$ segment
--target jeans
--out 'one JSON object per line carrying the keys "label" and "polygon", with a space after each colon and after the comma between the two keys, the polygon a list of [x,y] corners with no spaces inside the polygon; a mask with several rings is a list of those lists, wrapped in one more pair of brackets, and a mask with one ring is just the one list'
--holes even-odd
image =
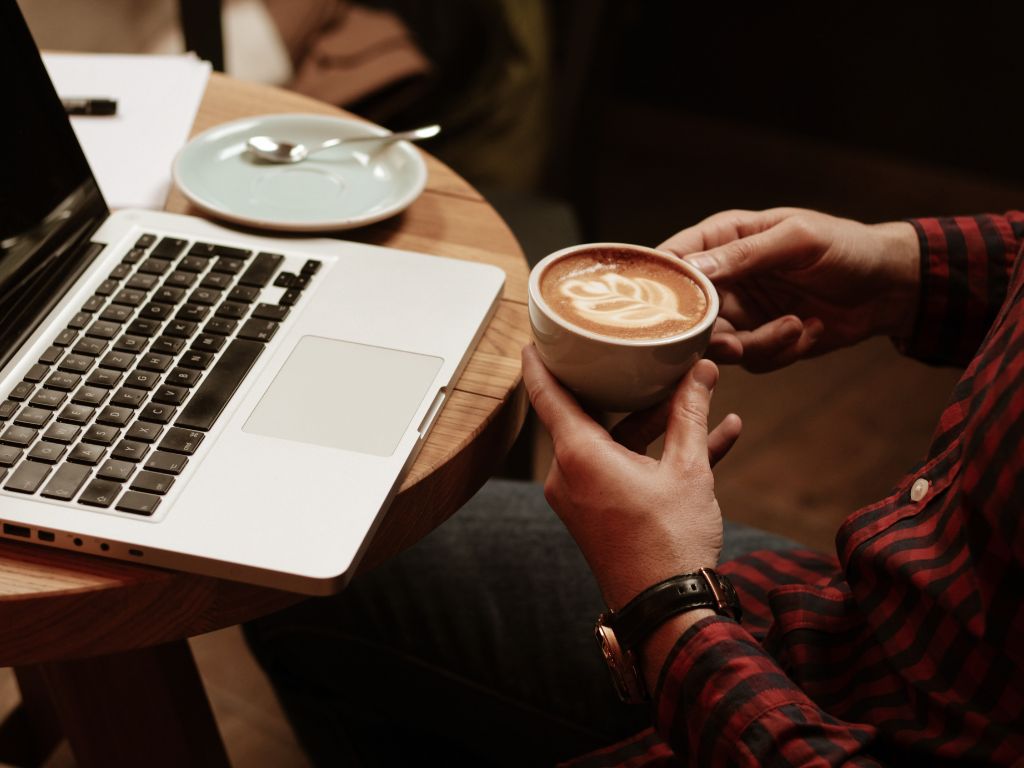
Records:
{"label": "jeans", "polygon": [[[604,607],[597,585],[574,541],[546,503],[538,484],[492,480],[456,515],[415,546],[374,571],[361,576],[337,597],[312,599],[246,626],[247,641],[273,684],[302,745],[316,766],[544,766],[623,739],[650,725],[649,707],[623,705],[614,693],[592,635],[593,622]],[[726,522],[723,561],[757,549],[784,549],[796,546],[783,538]]]}

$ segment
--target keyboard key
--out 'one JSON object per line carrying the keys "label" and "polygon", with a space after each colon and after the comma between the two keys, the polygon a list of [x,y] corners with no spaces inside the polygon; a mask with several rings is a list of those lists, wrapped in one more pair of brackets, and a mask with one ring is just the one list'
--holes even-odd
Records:
{"label": "keyboard key", "polygon": [[171,427],[157,448],[161,451],[190,455],[194,454],[204,437],[202,432],[176,427]]}
{"label": "keyboard key", "polygon": [[125,438],[145,443],[154,443],[159,438],[163,431],[163,427],[158,424],[154,424],[141,421],[137,421],[129,428]]}
{"label": "keyboard key", "polygon": [[160,503],[160,497],[150,494],[129,490],[121,497],[116,506],[116,510],[148,516],[152,515]]}
{"label": "keyboard key", "polygon": [[276,321],[280,321],[286,318],[290,311],[288,307],[264,303],[261,303],[256,306],[251,317],[256,318]]}
{"label": "keyboard key", "polygon": [[173,320],[169,322],[164,330],[165,335],[182,339],[188,339],[195,333],[199,326],[197,322],[182,320]]}
{"label": "keyboard key", "polygon": [[167,370],[173,361],[173,357],[167,354],[151,353],[153,352],[142,355],[138,365],[139,369],[161,373]]}
{"label": "keyboard key", "polygon": [[188,243],[182,239],[165,237],[160,240],[151,252],[151,255],[169,259],[177,258],[184,250]]}
{"label": "keyboard key", "polygon": [[137,273],[125,284],[126,288],[139,290],[147,292],[151,291],[160,281],[160,277],[156,275]]}
{"label": "keyboard key", "polygon": [[131,409],[124,407],[107,405],[100,413],[97,417],[97,423],[102,424],[119,427],[124,426],[132,418],[133,414]]}
{"label": "keyboard key", "polygon": [[213,334],[225,336],[229,336],[234,332],[238,325],[238,321],[215,317],[207,322],[203,329],[205,334]]}
{"label": "keyboard key", "polygon": [[110,304],[99,316],[101,320],[111,322],[122,324],[128,320],[133,314],[133,308],[124,305]]}
{"label": "keyboard key", "polygon": [[104,368],[124,371],[133,366],[137,358],[136,355],[127,352],[113,351],[104,356],[100,364]]}
{"label": "keyboard key", "polygon": [[82,355],[92,357],[97,357],[105,351],[109,344],[104,338],[88,337],[84,337],[72,348],[72,353],[76,355]]}
{"label": "keyboard key", "polygon": [[107,340],[111,340],[121,332],[121,328],[120,324],[108,321],[98,320],[86,330],[86,335],[96,338]]}
{"label": "keyboard key", "polygon": [[150,348],[150,351],[162,354],[176,355],[181,352],[185,345],[184,340],[167,336],[161,336],[155,340]]}
{"label": "keyboard key", "polygon": [[24,407],[17,415],[14,420],[14,424],[24,427],[35,428],[43,426],[49,421],[52,416],[51,411],[42,408],[32,407]]}
{"label": "keyboard key", "polygon": [[90,473],[89,467],[73,464],[64,464],[57,471],[43,490],[41,495],[45,497],[64,500],[71,500],[79,491]]}
{"label": "keyboard key", "polygon": [[111,454],[112,459],[118,459],[126,461],[139,462],[143,460],[150,449],[147,444],[126,439],[124,439],[114,448]]}
{"label": "keyboard key", "polygon": [[176,421],[177,426],[201,430],[207,430],[211,428],[248,372],[264,349],[264,345],[257,342],[235,339],[225,350],[220,358],[208,374]]}
{"label": "keyboard key", "polygon": [[35,386],[30,382],[21,381],[11,390],[8,396],[8,400],[19,401],[24,401],[31,395],[35,388]]}
{"label": "keyboard key", "polygon": [[59,408],[67,398],[67,392],[51,389],[40,389],[34,396],[30,402],[31,407],[53,410]]}
{"label": "keyboard key", "polygon": [[293,282],[297,275],[289,272],[281,272],[273,282],[274,287],[289,288],[295,287]]}
{"label": "keyboard key", "polygon": [[0,421],[10,419],[17,411],[20,406],[16,401],[6,400],[0,403]]}
{"label": "keyboard key", "polygon": [[171,261],[163,258],[150,257],[140,264],[138,268],[139,272],[145,274],[162,275],[166,273],[170,267],[172,263]]}
{"label": "keyboard key", "polygon": [[261,289],[249,286],[238,285],[227,294],[226,300],[241,303],[251,303],[260,295]]}
{"label": "keyboard key", "polygon": [[96,290],[96,295],[109,296],[118,288],[118,280],[108,278],[99,285]]}
{"label": "keyboard key", "polygon": [[53,341],[53,345],[64,347],[68,346],[75,341],[78,336],[78,330],[71,328],[66,328],[58,334]]}
{"label": "keyboard key", "polygon": [[37,383],[43,380],[49,371],[49,367],[41,364],[35,363],[24,376],[24,380],[33,383]]}
{"label": "keyboard key", "polygon": [[41,462],[49,464],[56,464],[63,456],[68,446],[57,443],[41,440],[30,450],[27,457],[29,460]]}
{"label": "keyboard key", "polygon": [[215,311],[215,316],[231,319],[241,319],[247,314],[248,308],[246,304],[230,302],[224,302]]}
{"label": "keyboard key", "polygon": [[132,272],[131,264],[121,262],[123,263],[116,266],[111,272],[108,277],[108,281],[112,281],[116,282],[122,280]]}
{"label": "keyboard key", "polygon": [[64,408],[58,416],[58,421],[68,423],[82,425],[88,422],[95,411],[95,408],[80,404],[72,403]]}
{"label": "keyboard key", "polygon": [[213,360],[214,354],[198,350],[190,350],[179,360],[179,366],[195,370],[205,370]]}
{"label": "keyboard key", "polygon": [[166,284],[158,290],[154,296],[154,299],[159,302],[172,305],[179,303],[185,296],[187,292],[185,288],[175,287],[169,287]]}
{"label": "keyboard key", "polygon": [[145,469],[175,475],[180,474],[188,463],[187,456],[163,452],[158,450],[151,455],[145,465]]}
{"label": "keyboard key", "polygon": [[191,387],[195,386],[199,381],[201,374],[199,371],[191,370],[180,367],[176,367],[166,378],[166,383],[171,384],[176,386]]}
{"label": "keyboard key", "polygon": [[144,350],[149,341],[144,337],[128,335],[125,335],[120,337],[113,347],[114,351],[121,351],[137,353]]}
{"label": "keyboard key", "polygon": [[23,454],[23,449],[14,446],[0,445],[0,466],[5,467],[13,466],[19,460]]}
{"label": "keyboard key", "polygon": [[101,368],[97,368],[89,377],[86,382],[89,386],[100,387],[111,389],[118,384],[122,376],[122,372],[111,369]]}
{"label": "keyboard key", "polygon": [[147,393],[144,391],[127,387],[123,387],[110,399],[110,405],[116,407],[139,408],[147,397]]}
{"label": "keyboard key", "polygon": [[220,291],[208,288],[201,287],[194,290],[189,297],[189,303],[210,306],[218,304],[224,294]]}
{"label": "keyboard key", "polygon": [[290,307],[294,305],[301,296],[301,292],[296,289],[288,289],[281,297],[278,302],[280,306]]}
{"label": "keyboard key", "polygon": [[145,250],[141,248],[133,248],[122,258],[122,264],[127,265],[133,265],[140,261],[145,256]]}
{"label": "keyboard key", "polygon": [[52,470],[50,465],[38,462],[25,462],[20,464],[4,485],[6,490],[29,494],[35,493]]}
{"label": "keyboard key", "polygon": [[210,273],[204,277],[200,284],[200,287],[221,290],[227,289],[233,281],[233,277],[229,274],[217,273]]}
{"label": "keyboard key", "polygon": [[120,430],[115,427],[99,424],[93,424],[86,432],[82,439],[83,441],[105,446],[110,446],[120,436]]}
{"label": "keyboard key", "polygon": [[186,289],[193,286],[198,277],[196,273],[179,270],[176,270],[165,279],[164,286],[166,288]]}
{"label": "keyboard key", "polygon": [[236,274],[242,270],[244,263],[241,259],[226,257],[219,257],[211,268],[213,272],[229,274]]}
{"label": "keyboard key", "polygon": [[93,295],[82,305],[81,310],[83,312],[94,313],[101,309],[106,304],[106,297],[99,295]]}
{"label": "keyboard key", "polygon": [[128,374],[124,381],[125,386],[135,388],[141,390],[149,391],[160,382],[160,377],[158,373],[151,371],[135,369],[132,373]]}
{"label": "keyboard key", "polygon": [[112,481],[96,478],[91,481],[78,499],[80,503],[104,508],[109,507],[117,496],[121,489],[120,484]]}
{"label": "keyboard key", "polygon": [[23,448],[28,447],[39,433],[36,429],[14,425],[12,425],[0,435],[0,443],[16,447]]}
{"label": "keyboard key", "polygon": [[139,420],[157,424],[166,424],[170,422],[174,415],[177,409],[171,406],[155,403],[150,403],[139,413]]}
{"label": "keyboard key", "polygon": [[167,319],[170,315],[174,308],[173,305],[156,302],[150,302],[140,310],[138,317],[142,319],[161,322]]}
{"label": "keyboard key", "polygon": [[86,327],[93,320],[90,314],[84,312],[80,312],[75,315],[72,318],[69,322],[68,327],[73,329],[80,330]]}
{"label": "keyboard key", "polygon": [[197,242],[193,246],[188,253],[207,257],[220,256],[242,259],[246,259],[253,253],[249,250],[221,245],[217,245]]}
{"label": "keyboard key", "polygon": [[118,292],[112,299],[112,303],[125,305],[133,307],[138,306],[146,300],[146,292],[141,290],[125,288]]}
{"label": "keyboard key", "polygon": [[84,386],[75,392],[72,398],[72,403],[92,406],[101,405],[105,400],[109,391],[102,388],[91,386]]}
{"label": "keyboard key", "polygon": [[278,323],[269,320],[253,319],[249,319],[244,324],[238,333],[238,338],[247,339],[262,342],[268,342],[272,339],[278,328]]}
{"label": "keyboard key", "polygon": [[65,357],[58,366],[60,370],[81,374],[90,370],[94,363],[94,358],[90,356],[72,353]]}
{"label": "keyboard key", "polygon": [[52,345],[42,353],[37,362],[44,365],[52,365],[62,358],[64,351],[60,346]]}
{"label": "keyboard key", "polygon": [[298,275],[293,278],[291,288],[301,291],[307,287],[310,281],[310,276],[306,275]]}
{"label": "keyboard key", "polygon": [[55,422],[46,431],[43,436],[44,440],[66,444],[70,444],[75,441],[81,431],[80,427],[73,424]]}
{"label": "keyboard key", "polygon": [[68,457],[68,461],[82,464],[90,466],[94,466],[102,460],[106,452],[103,446],[84,443],[78,443],[72,450]]}
{"label": "keyboard key", "polygon": [[154,494],[163,495],[169,491],[175,480],[171,475],[143,470],[134,478],[130,486],[131,490],[146,492]]}
{"label": "keyboard key", "polygon": [[157,403],[176,406],[181,405],[188,396],[189,390],[183,387],[164,384],[157,388],[153,395],[153,401]]}
{"label": "keyboard key", "polygon": [[270,282],[271,278],[280,266],[284,259],[284,255],[260,252],[239,279],[239,284],[261,288],[265,286]]}
{"label": "keyboard key", "polygon": [[126,331],[128,334],[147,337],[147,338],[156,335],[160,328],[160,322],[140,318],[133,321],[128,327]]}
{"label": "keyboard key", "polygon": [[49,377],[44,385],[45,388],[66,391],[70,391],[79,385],[81,381],[81,375],[73,373],[61,371],[56,371]]}
{"label": "keyboard key", "polygon": [[321,267],[322,263],[317,260],[311,259],[306,261],[301,271],[301,274],[311,276],[316,274]]}
{"label": "keyboard key", "polygon": [[204,271],[208,265],[208,259],[199,256],[189,255],[179,260],[178,267],[181,270],[196,273],[200,273]]}
{"label": "keyboard key", "polygon": [[192,342],[191,349],[213,352],[218,352],[224,345],[226,341],[225,337],[206,333],[200,335]]}
{"label": "keyboard key", "polygon": [[112,459],[107,459],[97,472],[97,477],[120,482],[126,481],[134,472],[136,467],[134,462]]}
{"label": "keyboard key", "polygon": [[146,249],[153,245],[156,241],[156,235],[146,233],[140,236],[135,245],[136,248],[141,249]]}
{"label": "keyboard key", "polygon": [[202,305],[187,303],[178,310],[174,319],[195,322],[199,322],[205,319],[209,312],[210,308]]}

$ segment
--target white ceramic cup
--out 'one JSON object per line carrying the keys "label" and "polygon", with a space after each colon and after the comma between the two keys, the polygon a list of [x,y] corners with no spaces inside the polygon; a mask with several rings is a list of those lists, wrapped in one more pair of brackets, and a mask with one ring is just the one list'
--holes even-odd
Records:
{"label": "white ceramic cup", "polygon": [[[719,308],[719,297],[710,280],[696,268],[672,254],[637,245],[616,243],[592,243],[573,246],[551,253],[531,270],[528,288],[529,313],[534,340],[540,357],[549,371],[585,405],[609,412],[625,412],[639,410],[655,404],[672,394],[680,380],[703,354],[707,346]],[[706,314],[696,325],[682,333],[657,339],[626,339],[602,335],[578,326],[553,311],[541,296],[540,283],[545,270],[561,258],[592,249],[642,253],[647,256],[669,261],[698,284],[707,297]]]}

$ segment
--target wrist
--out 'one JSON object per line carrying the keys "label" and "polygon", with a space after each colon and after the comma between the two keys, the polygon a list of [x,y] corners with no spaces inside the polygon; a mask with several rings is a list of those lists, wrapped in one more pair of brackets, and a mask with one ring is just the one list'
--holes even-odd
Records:
{"label": "wrist", "polygon": [[638,662],[648,690],[652,696],[656,690],[657,683],[668,657],[680,637],[695,624],[703,619],[717,615],[712,609],[697,609],[675,616],[657,628],[638,649]]}
{"label": "wrist", "polygon": [[879,250],[879,260],[881,279],[879,286],[877,323],[876,332],[893,338],[899,341],[908,340],[912,335],[916,319],[920,287],[920,247],[916,230],[909,222],[891,222],[872,226],[880,237]]}
{"label": "wrist", "polygon": [[715,568],[718,561],[718,552],[709,551],[670,559],[656,561],[644,558],[633,563],[634,567],[624,571],[612,574],[605,578],[599,578],[599,584],[606,604],[612,611],[618,611],[643,591],[654,585],[679,574],[696,572],[702,568]]}

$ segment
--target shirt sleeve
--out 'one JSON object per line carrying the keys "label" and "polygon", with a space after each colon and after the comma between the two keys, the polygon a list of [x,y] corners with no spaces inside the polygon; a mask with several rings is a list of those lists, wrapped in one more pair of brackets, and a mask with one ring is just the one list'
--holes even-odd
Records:
{"label": "shirt sleeve", "polygon": [[838,721],[816,706],[785,674],[777,664],[737,622],[723,617],[707,617],[688,629],[677,642],[663,667],[654,698],[655,726],[685,765],[792,766],[878,766],[877,762],[863,752],[876,736],[874,727]]}
{"label": "shirt sleeve", "polygon": [[917,316],[912,338],[898,345],[907,355],[935,364],[964,365],[968,363],[995,319],[1006,296],[1007,288],[1024,236],[1024,213],[1015,211],[1002,215],[985,215],[911,220],[919,239],[921,258],[921,282]]}

